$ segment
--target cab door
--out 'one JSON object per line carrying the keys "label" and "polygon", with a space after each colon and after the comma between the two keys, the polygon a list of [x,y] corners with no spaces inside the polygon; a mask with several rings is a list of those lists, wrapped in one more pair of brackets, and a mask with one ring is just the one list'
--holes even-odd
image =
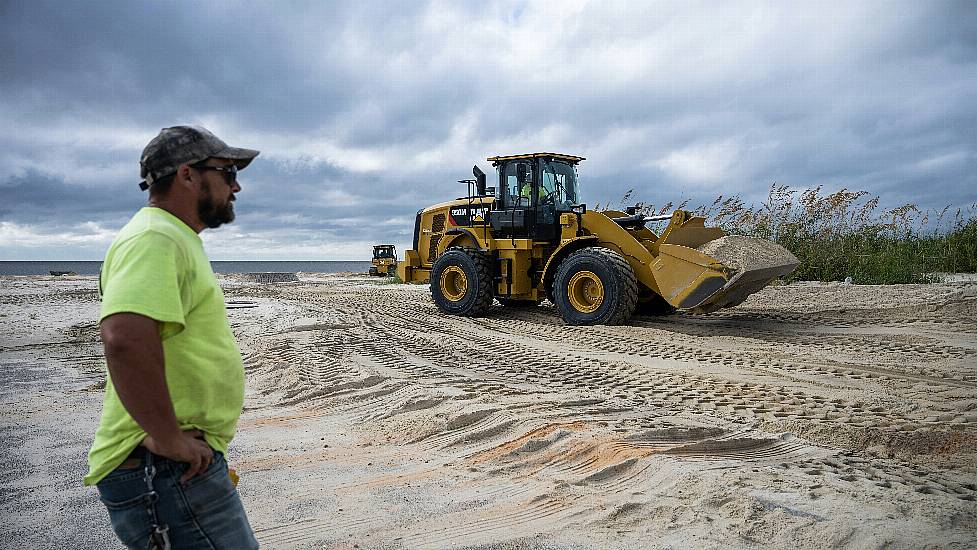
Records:
{"label": "cab door", "polygon": [[531,161],[523,160],[511,160],[501,166],[499,171],[500,183],[499,203],[502,208],[491,213],[492,224],[499,237],[524,238],[529,238],[531,234],[531,228],[534,224],[535,214],[534,206],[531,199],[531,187],[533,178]]}
{"label": "cab door", "polygon": [[560,234],[559,225],[559,217],[556,210],[555,189],[553,182],[548,179],[543,169],[542,159],[534,159],[534,171],[532,201],[532,206],[534,213],[533,218],[534,222],[529,231],[531,238],[538,241],[549,241],[556,240]]}

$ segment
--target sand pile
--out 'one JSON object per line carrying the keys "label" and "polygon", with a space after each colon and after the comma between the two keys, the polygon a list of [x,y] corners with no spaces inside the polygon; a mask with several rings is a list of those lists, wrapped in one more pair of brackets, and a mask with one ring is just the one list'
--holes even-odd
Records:
{"label": "sand pile", "polygon": [[780,269],[784,270],[781,276],[794,270],[801,263],[791,252],[773,241],[743,236],[731,235],[710,241],[697,248],[698,251],[715,258],[725,265],[732,268],[738,272],[745,271]]}

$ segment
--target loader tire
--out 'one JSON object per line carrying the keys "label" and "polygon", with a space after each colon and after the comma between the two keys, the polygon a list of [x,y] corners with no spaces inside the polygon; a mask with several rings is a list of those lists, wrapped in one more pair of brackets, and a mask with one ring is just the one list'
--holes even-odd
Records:
{"label": "loader tire", "polygon": [[507,308],[518,308],[522,309],[535,307],[539,305],[539,301],[531,300],[515,299],[500,297],[496,297],[496,300],[503,306]]}
{"label": "loader tire", "polygon": [[492,278],[489,258],[477,250],[469,248],[451,247],[435,260],[430,276],[430,286],[433,301],[441,311],[448,314],[473,317],[482,315],[488,311],[493,301]]}
{"label": "loader tire", "polygon": [[572,325],[619,325],[628,322],[635,308],[638,295],[638,284],[632,268],[621,255],[607,248],[589,247],[575,252],[561,262],[554,277],[553,294],[556,306],[565,322]]}

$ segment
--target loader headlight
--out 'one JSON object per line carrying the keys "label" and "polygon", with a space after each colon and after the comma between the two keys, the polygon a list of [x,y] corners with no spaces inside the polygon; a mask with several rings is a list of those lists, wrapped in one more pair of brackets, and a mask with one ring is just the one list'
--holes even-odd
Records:
{"label": "loader headlight", "polygon": [[586,204],[578,204],[580,205],[575,205],[571,206],[571,211],[577,214],[578,214],[582,215],[586,213]]}

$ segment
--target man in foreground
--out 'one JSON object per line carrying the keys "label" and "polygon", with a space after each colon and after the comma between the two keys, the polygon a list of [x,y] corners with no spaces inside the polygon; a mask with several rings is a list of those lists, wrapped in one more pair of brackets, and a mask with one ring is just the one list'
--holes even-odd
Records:
{"label": "man in foreground", "polygon": [[215,228],[234,219],[233,202],[241,188],[235,177],[260,152],[231,147],[204,128],[188,126],[167,127],[145,147],[141,159],[142,190],[149,189],[149,201],[120,232],[107,253],[100,275],[101,308],[100,328],[109,373],[101,420],[90,453],[85,485],[96,485],[117,536],[130,548],[212,548],[245,549],[258,547],[223,457],[234,434],[243,403],[244,379],[242,360],[227,319],[223,293],[217,283],[198,233],[207,228]]}

